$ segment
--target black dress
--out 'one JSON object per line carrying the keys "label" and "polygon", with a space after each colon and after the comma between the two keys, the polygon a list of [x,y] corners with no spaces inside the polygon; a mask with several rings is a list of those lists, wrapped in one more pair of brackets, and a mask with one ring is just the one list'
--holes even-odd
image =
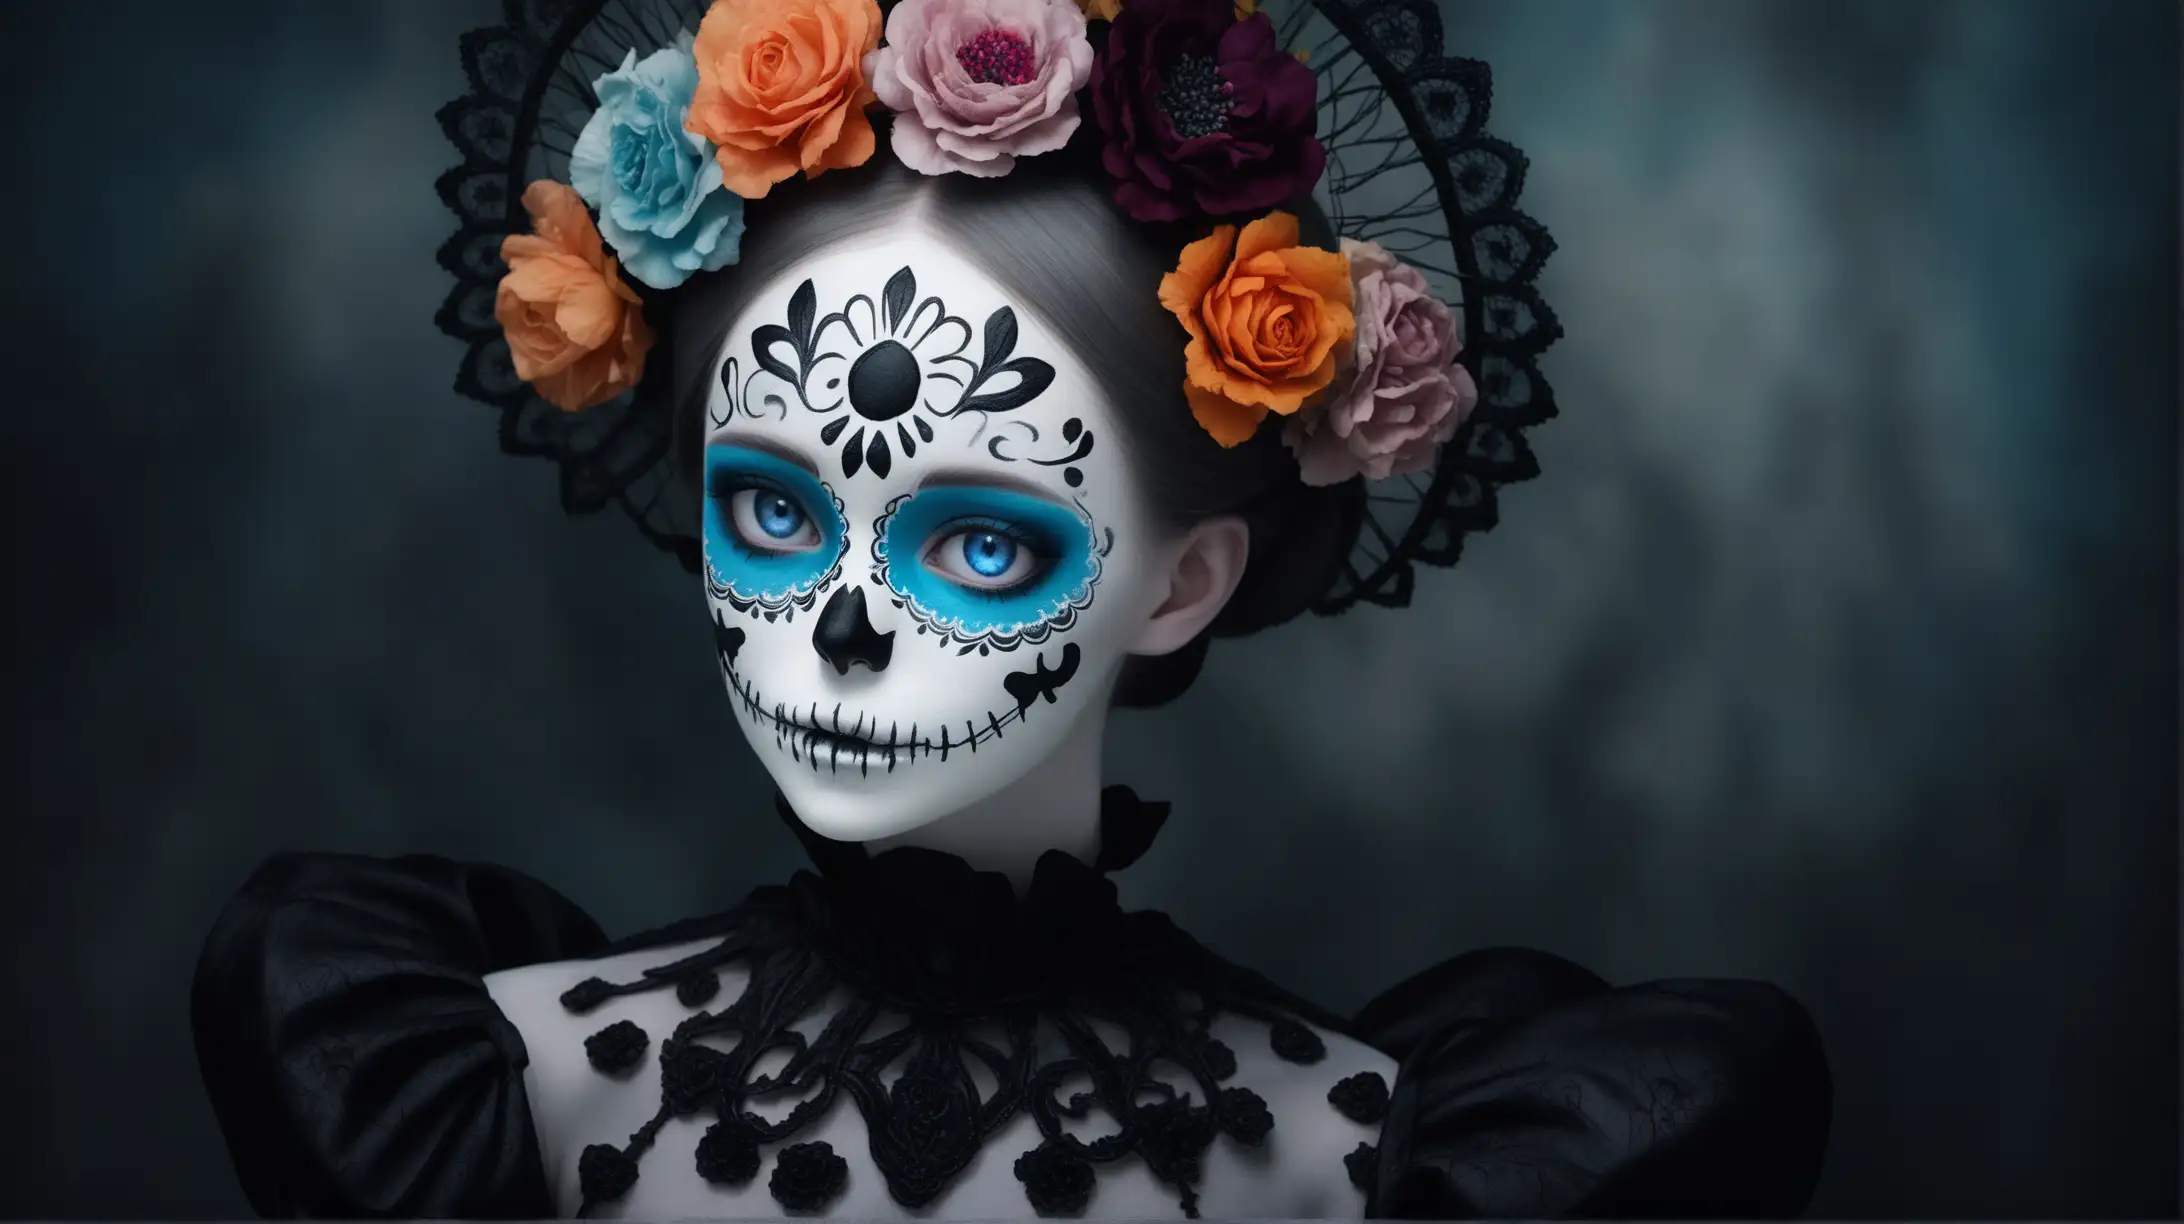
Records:
{"label": "black dress", "polygon": [[[730,912],[612,945],[586,915],[545,886],[512,871],[425,857],[280,856],[263,865],[221,916],[199,963],[191,1011],[201,1069],[245,1191],[261,1216],[540,1218],[556,1214],[525,1095],[525,1044],[480,981],[497,970],[709,939],[706,950],[622,983],[589,978],[562,996],[573,1013],[637,991],[674,990],[691,1017],[670,1035],[608,1024],[585,1044],[592,1065],[612,1074],[659,1048],[663,1096],[655,1120],[623,1146],[593,1145],[578,1160],[586,1207],[627,1193],[658,1127],[681,1115],[716,1118],[698,1148],[698,1173],[715,1183],[749,1182],[771,1153],[773,1195],[789,1210],[823,1210],[845,1172],[827,1145],[795,1140],[841,1093],[863,1114],[875,1166],[900,1204],[932,1202],[1005,1119],[1028,1110],[1046,1140],[1013,1160],[1029,1203],[1044,1216],[1084,1211],[1102,1162],[1137,1157],[1194,1214],[1200,1155],[1220,1136],[1256,1144],[1278,1123],[1206,1027],[1217,1012],[1263,1020],[1273,1054],[1300,1064],[1323,1056],[1318,1029],[1357,1037],[1398,1063],[1393,1086],[1368,1073],[1339,1082],[1326,1106],[1380,1131],[1342,1163],[1374,1216],[1424,1218],[1589,1216],[1774,1217],[1801,1212],[1821,1168],[1832,1090],[1817,1031],[1796,1002],[1766,984],[1689,980],[1615,989],[1575,965],[1540,953],[1494,949],[1449,960],[1393,988],[1344,1021],[1205,951],[1159,914],[1122,912],[1105,874],[1141,855],[1166,811],[1114,787],[1105,798],[1100,863],[1047,854],[1024,895],[946,854],[902,849],[874,857],[795,827],[820,870],[757,892]],[[787,1026],[844,985],[852,998],[808,1044]],[[1066,1122],[1096,1109],[1120,1127],[1089,1143],[1068,1136]],[[773,1124],[747,1108],[772,1096],[810,1100]],[[770,1079],[751,1069],[759,1055],[787,1048],[794,1057]],[[1033,1049],[1037,1020],[1060,1027],[1066,1049]],[[748,970],[740,998],[721,998],[718,969]],[[983,1061],[997,1087],[981,1095],[962,1066]],[[1120,1049],[1102,1043],[1092,1019],[1128,1033]],[[918,1019],[881,1033],[879,1014]]]}

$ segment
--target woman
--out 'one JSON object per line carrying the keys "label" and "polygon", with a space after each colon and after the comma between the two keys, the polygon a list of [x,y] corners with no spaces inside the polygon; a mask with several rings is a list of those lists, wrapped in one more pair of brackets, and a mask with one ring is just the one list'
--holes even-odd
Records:
{"label": "woman", "polygon": [[[470,43],[478,96],[540,96],[496,81],[492,47],[527,46],[551,82],[588,38],[608,48],[559,178],[522,192],[534,231],[507,240],[493,311],[523,393],[510,420],[549,405],[572,421],[661,422],[700,521],[694,550],[729,698],[815,868],[717,915],[616,943],[547,887],[502,869],[425,859],[278,857],[248,882],[207,943],[193,1003],[202,1066],[247,1191],[264,1214],[757,1217],[789,1213],[1286,1217],[1794,1214],[1809,1196],[1825,1143],[1830,1085],[1816,1033],[1794,1001],[1760,984],[1683,981],[1617,990],[1566,961],[1504,949],[1447,960],[1340,1018],[1201,948],[1159,914],[1121,912],[1107,875],[1142,854],[1167,813],[1099,777],[1108,709],[1163,704],[1189,687],[1211,642],[1393,589],[1352,551],[1379,531],[1367,484],[1418,475],[1416,521],[1449,514],[1491,417],[1458,355],[1458,323],[1419,267],[1328,223],[1319,181],[1360,63],[1407,98],[1412,147],[1448,158],[1431,94],[1438,68],[1371,28],[1440,41],[1429,10],[1326,8],[1284,22],[1223,0],[1140,0],[1091,22],[1068,0],[903,0],[885,17],[862,0],[722,0],[696,15],[628,0]],[[1476,298],[1464,313],[1488,358],[1538,351]],[[1406,528],[1377,564],[1454,558]],[[1538,308],[1520,259],[1495,297]],[[1483,75],[1460,127],[1483,150]],[[1506,224],[1514,171],[1478,215]],[[1316,18],[1318,68],[1291,53]],[[484,105],[450,112],[450,131],[466,133]]]}

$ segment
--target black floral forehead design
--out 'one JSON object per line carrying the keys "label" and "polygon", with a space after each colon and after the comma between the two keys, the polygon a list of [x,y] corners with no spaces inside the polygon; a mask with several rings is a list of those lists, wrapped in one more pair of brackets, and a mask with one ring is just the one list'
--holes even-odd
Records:
{"label": "black floral forehead design", "polygon": [[752,395],[760,375],[768,375],[792,389],[803,411],[833,417],[820,430],[823,445],[841,445],[839,456],[845,478],[867,468],[884,478],[893,466],[889,432],[906,457],[935,437],[929,418],[1008,413],[1029,403],[1053,384],[1055,370],[1036,357],[1013,356],[1020,329],[1013,308],[1002,306],[986,317],[978,356],[972,357],[973,328],[934,295],[919,299],[914,271],[904,266],[890,277],[877,300],[863,293],[852,296],[842,308],[819,319],[814,282],[806,278],[789,298],[786,324],[765,324],[753,329],[749,342],[756,371],[745,372],[733,356],[722,365],[721,380],[728,403],[726,416],[787,416],[791,405],[777,394]]}
{"label": "black floral forehead design", "polygon": [[[1535,283],[1555,246],[1545,229],[1518,208],[1528,162],[1518,149],[1488,132],[1492,74],[1483,62],[1449,54],[1434,0],[1270,0],[1255,7],[1271,21],[1281,50],[1300,58],[1317,80],[1317,139],[1327,159],[1314,196],[1339,236],[1377,244],[1424,275],[1436,296],[1454,307],[1463,339],[1459,363],[1476,384],[1478,403],[1429,470],[1369,483],[1355,549],[1315,608],[1328,614],[1361,603],[1407,604],[1416,566],[1454,564],[1468,535],[1495,525],[1498,489],[1538,473],[1524,431],[1556,415],[1555,396],[1540,371],[1540,357],[1562,332]],[[462,159],[437,184],[459,225],[438,256],[455,280],[437,323],[465,345],[456,390],[498,410],[504,451],[548,458],[559,468],[561,504],[573,514],[619,505],[652,542],[699,571],[697,500],[680,483],[668,362],[654,362],[633,390],[585,412],[559,412],[519,377],[494,310],[503,239],[526,231],[525,186],[543,178],[566,182],[584,119],[600,105],[593,83],[626,61],[668,47],[699,25],[712,0],[504,0],[503,24],[465,36],[461,49],[469,89],[438,116]],[[887,421],[845,412],[840,440],[846,465],[851,430],[863,435],[856,462],[870,468],[877,438],[889,452],[919,437],[915,409]],[[673,308],[668,292],[645,294],[647,311]]]}

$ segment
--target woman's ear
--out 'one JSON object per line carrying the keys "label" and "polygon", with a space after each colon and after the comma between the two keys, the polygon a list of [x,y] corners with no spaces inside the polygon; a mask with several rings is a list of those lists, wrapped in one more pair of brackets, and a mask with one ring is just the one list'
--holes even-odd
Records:
{"label": "woman's ear", "polygon": [[1245,571],[1249,550],[1249,529],[1240,517],[1224,516],[1203,521],[1193,526],[1171,555],[1166,593],[1129,653],[1150,656],[1167,655],[1192,641],[1214,620],[1234,593]]}

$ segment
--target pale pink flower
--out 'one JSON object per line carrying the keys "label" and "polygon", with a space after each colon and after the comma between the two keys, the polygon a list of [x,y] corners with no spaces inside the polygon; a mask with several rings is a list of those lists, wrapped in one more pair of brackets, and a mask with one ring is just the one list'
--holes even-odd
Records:
{"label": "pale pink flower", "polygon": [[1094,58],[1084,14],[1073,0],[902,0],[888,16],[885,43],[866,58],[864,72],[883,105],[895,112],[891,140],[895,154],[907,166],[923,174],[959,173],[996,178],[1013,169],[1015,159],[1062,149],[1081,122],[1075,94],[1087,84]]}
{"label": "pale pink flower", "polygon": [[1327,486],[1357,475],[1377,480],[1429,469],[1477,403],[1477,389],[1469,372],[1453,362],[1460,349],[1457,320],[1449,307],[1435,298],[1422,273],[1406,265],[1376,244],[1344,239],[1341,251],[1349,261],[1356,328],[1352,367],[1333,384],[1317,408],[1298,413],[1285,430],[1285,441],[1297,455],[1304,483]]}

